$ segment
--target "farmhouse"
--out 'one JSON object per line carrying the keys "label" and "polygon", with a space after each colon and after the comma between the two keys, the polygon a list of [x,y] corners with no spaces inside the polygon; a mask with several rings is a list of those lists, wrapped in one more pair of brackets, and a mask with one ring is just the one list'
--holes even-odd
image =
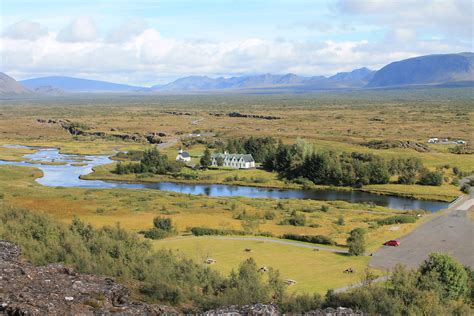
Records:
{"label": "farmhouse", "polygon": [[226,152],[223,154],[220,153],[211,155],[212,160],[211,165],[216,167],[220,166],[238,169],[247,169],[255,167],[255,162],[251,154],[229,154]]}
{"label": "farmhouse", "polygon": [[191,158],[189,153],[184,151],[181,149],[180,149],[176,158],[177,161],[183,161],[187,162],[191,161]]}

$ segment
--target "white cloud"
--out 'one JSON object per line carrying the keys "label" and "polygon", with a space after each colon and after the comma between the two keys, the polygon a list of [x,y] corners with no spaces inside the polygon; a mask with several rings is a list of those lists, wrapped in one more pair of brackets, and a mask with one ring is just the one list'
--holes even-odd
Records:
{"label": "white cloud", "polygon": [[353,17],[362,19],[362,23],[377,25],[381,27],[406,28],[416,28],[418,33],[422,31],[431,32],[437,32],[448,38],[456,37],[463,38],[472,38],[473,28],[473,4],[472,0],[339,0],[337,7],[339,12]]}
{"label": "white cloud", "polygon": [[0,52],[2,59],[2,70],[18,79],[29,77],[52,75],[65,75],[136,84],[150,85],[189,75],[227,76],[244,74],[293,72],[302,75],[329,75],[341,71],[347,71],[364,66],[377,69],[393,61],[424,54],[469,51],[470,44],[460,40],[431,37],[431,39],[418,39],[419,34],[407,25],[393,26],[383,39],[377,40],[335,40],[317,41],[305,40],[295,41],[278,39],[272,40],[255,37],[216,41],[178,39],[165,36],[153,28],[147,28],[138,21],[128,22],[109,32],[105,39],[101,39],[93,20],[87,17],[77,19],[58,33],[50,33],[32,37],[16,36],[4,33],[1,39]]}
{"label": "white cloud", "polygon": [[147,23],[140,19],[134,19],[136,20],[131,20],[109,31],[106,38],[107,42],[114,42],[118,43],[125,42],[138,35],[142,33],[147,27]]}
{"label": "white cloud", "polygon": [[35,40],[39,38],[48,34],[47,28],[42,27],[39,23],[24,20],[15,23],[7,27],[5,31],[3,32],[3,36],[10,38],[17,39]]}
{"label": "white cloud", "polygon": [[84,16],[76,19],[70,24],[59,32],[57,36],[57,40],[63,42],[82,42],[93,41],[99,38],[99,33],[97,28],[92,18],[90,17]]}

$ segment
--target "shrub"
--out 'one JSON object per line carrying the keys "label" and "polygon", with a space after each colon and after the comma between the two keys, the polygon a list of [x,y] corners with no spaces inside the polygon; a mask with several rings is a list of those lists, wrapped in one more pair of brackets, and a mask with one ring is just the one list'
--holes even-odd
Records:
{"label": "shrub", "polygon": [[469,194],[470,192],[471,186],[468,184],[466,183],[461,186],[461,191],[466,194]]}
{"label": "shrub", "polygon": [[305,235],[289,234],[285,234],[280,238],[285,239],[295,240],[298,241],[312,243],[317,244],[334,245],[337,243],[329,237],[328,236],[320,235]]}
{"label": "shrub", "polygon": [[153,223],[155,228],[160,229],[167,232],[173,231],[174,229],[173,227],[171,218],[167,218],[159,217],[160,216],[153,218]]}
{"label": "shrub", "polygon": [[321,207],[321,211],[324,212],[328,212],[329,210],[329,206],[327,205],[322,205]]}
{"label": "shrub", "polygon": [[348,238],[347,239],[347,244],[349,248],[348,252],[350,255],[357,256],[363,255],[365,251],[365,230],[361,228],[354,228],[350,233]]}
{"label": "shrub", "polygon": [[304,214],[300,214],[293,210],[289,218],[284,219],[280,224],[283,225],[304,226],[306,225],[306,218]]}
{"label": "shrub", "polygon": [[169,236],[169,232],[162,229],[159,229],[155,227],[147,231],[144,231],[143,234],[145,238],[154,239],[154,240],[161,239],[165,238]]}
{"label": "shrub", "polygon": [[275,219],[276,215],[275,212],[271,211],[272,210],[268,210],[266,211],[265,211],[264,215],[264,219],[269,220],[271,220]]}
{"label": "shrub", "polygon": [[443,173],[439,171],[435,171],[431,172],[430,171],[426,171],[421,174],[419,182],[420,184],[424,185],[441,186],[443,182]]}
{"label": "shrub", "polygon": [[417,218],[415,216],[405,215],[396,215],[394,216],[393,216],[383,219],[377,221],[377,224],[382,225],[391,225],[395,224],[412,223],[416,222]]}
{"label": "shrub", "polygon": [[338,225],[343,226],[345,223],[344,219],[342,216],[338,218],[337,223]]}
{"label": "shrub", "polygon": [[432,253],[422,264],[419,268],[420,273],[436,279],[442,285],[442,291],[441,295],[445,298],[452,299],[466,299],[469,292],[469,277],[464,267],[448,255],[440,253]]}
{"label": "shrub", "polygon": [[224,229],[218,229],[203,227],[192,227],[190,230],[193,235],[196,236],[217,235],[245,235],[245,232],[236,230]]}

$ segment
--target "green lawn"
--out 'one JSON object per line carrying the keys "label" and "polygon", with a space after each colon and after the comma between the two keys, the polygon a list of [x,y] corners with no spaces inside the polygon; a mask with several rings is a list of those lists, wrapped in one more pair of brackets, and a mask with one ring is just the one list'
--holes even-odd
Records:
{"label": "green lawn", "polygon": [[[370,257],[351,257],[346,255],[333,253],[326,251],[315,251],[306,248],[260,241],[250,241],[224,240],[217,237],[184,237],[172,239],[154,241],[154,247],[170,249],[183,256],[205,264],[204,259],[211,258],[218,261],[209,267],[226,274],[237,268],[241,262],[250,257],[254,258],[259,266],[272,267],[279,270],[283,279],[293,279],[298,283],[290,287],[289,290],[300,293],[307,292],[317,292],[324,295],[328,289],[341,287],[361,281],[369,261]],[[356,271],[352,274],[342,273],[350,267]],[[252,252],[246,252],[245,248],[250,248]]]}

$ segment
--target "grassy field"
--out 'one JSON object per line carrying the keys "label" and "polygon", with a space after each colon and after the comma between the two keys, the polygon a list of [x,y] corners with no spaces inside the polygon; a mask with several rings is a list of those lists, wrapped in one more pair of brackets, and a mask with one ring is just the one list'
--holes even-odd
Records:
{"label": "grassy field", "polygon": [[[397,225],[397,230],[391,230],[390,226],[371,227],[375,221],[399,213],[382,207],[335,201],[291,200],[278,201],[270,199],[255,199],[239,197],[227,198],[211,198],[204,196],[195,196],[155,190],[111,189],[90,189],[51,187],[42,186],[33,181],[42,174],[36,168],[22,167],[0,166],[0,189],[3,203],[47,213],[68,223],[75,215],[96,226],[109,225],[119,222],[125,228],[136,231],[150,228],[154,217],[158,216],[171,217],[179,233],[186,233],[189,227],[201,226],[225,229],[243,230],[243,220],[237,219],[244,214],[258,223],[255,231],[270,232],[277,236],[288,233],[316,235],[320,234],[329,236],[343,245],[349,231],[356,227],[363,227],[369,230],[368,236],[370,249],[379,246],[386,238],[393,238],[410,230],[414,224]],[[293,210],[306,216],[306,226],[281,225],[282,220],[288,217]],[[270,220],[262,218],[266,211],[274,214],[274,219]],[[327,212],[320,211],[323,205],[330,207]],[[339,225],[338,219],[344,217],[344,225]]]}
{"label": "grassy field", "polygon": [[[355,258],[340,254],[303,248],[297,246],[274,244],[262,241],[248,241],[230,240],[208,237],[187,237],[167,240],[154,241],[155,248],[163,248],[172,249],[176,253],[187,258],[191,258],[198,262],[203,263],[208,257],[218,261],[210,267],[226,274],[238,268],[239,263],[250,257],[254,258],[260,267],[273,267],[279,270],[282,278],[296,280],[296,284],[289,287],[290,291],[298,293],[308,293],[317,292],[324,295],[328,289],[333,289],[360,282],[364,274],[370,257],[359,257]],[[351,274],[342,272],[350,267],[356,271]],[[252,252],[246,252],[245,248],[250,248]]]}
{"label": "grassy field", "polygon": [[[100,132],[108,135],[159,132],[167,134],[161,139],[165,142],[178,140],[177,144],[162,150],[174,159],[181,139],[189,139],[188,133],[202,133],[208,141],[247,136],[271,136],[287,142],[303,139],[319,150],[352,151],[372,153],[389,159],[396,157],[418,157],[430,169],[448,165],[466,172],[474,170],[474,160],[471,155],[455,155],[447,150],[454,145],[428,145],[429,152],[419,152],[408,148],[372,149],[361,145],[369,140],[404,141],[414,141],[425,145],[428,138],[433,137],[472,140],[473,130],[473,120],[472,101],[467,94],[460,93],[456,96],[436,90],[432,91],[390,93],[342,94],[337,95],[319,94],[314,95],[244,96],[174,96],[102,98],[92,100],[87,98],[67,99],[62,98],[39,101],[4,101],[0,107],[0,143],[59,147],[63,153],[99,154],[112,154],[116,151],[141,150],[151,146],[140,142],[121,141],[116,138],[89,136],[73,136],[56,124],[41,124],[36,119],[68,120],[88,125],[91,132]],[[413,195],[419,198],[449,201],[460,194],[456,186],[430,187],[409,187],[390,185],[382,187],[368,187],[364,189],[387,194]],[[277,179],[275,174],[257,171],[238,171],[237,176],[246,180],[232,180],[227,183],[276,187],[285,187],[292,185]],[[233,171],[207,171],[200,174],[196,182],[219,183],[236,175]],[[218,116],[232,111],[251,114],[280,116],[280,120],[267,120]],[[117,178],[105,168],[99,168],[91,178]],[[20,159],[20,153],[14,154],[7,149],[0,148],[0,159]],[[196,158],[205,146],[196,144],[186,149]],[[158,180],[174,180],[161,176]],[[121,180],[132,180],[123,176]],[[156,181],[152,178],[143,180]]]}
{"label": "grassy field", "polygon": [[[196,143],[186,148],[196,162],[204,147],[200,139],[189,140],[188,133],[203,133],[208,141],[223,140],[236,137],[271,136],[288,143],[302,139],[321,150],[370,152],[389,159],[396,157],[419,157],[428,168],[447,167],[444,172],[449,181],[442,186],[370,185],[362,189],[383,194],[394,194],[449,201],[460,194],[457,186],[448,183],[453,179],[452,168],[457,167],[464,172],[474,171],[473,155],[457,155],[449,152],[450,145],[428,145],[429,152],[421,152],[405,148],[371,149],[362,145],[370,140],[413,141],[423,144],[431,137],[472,140],[473,126],[472,96],[452,91],[433,90],[416,93],[400,91],[351,94],[208,96],[156,96],[86,97],[33,100],[2,100],[0,106],[0,160],[19,161],[34,150],[1,147],[5,144],[57,147],[63,153],[112,155],[118,151],[143,150],[152,146],[144,142],[124,141],[113,136],[120,134],[164,133],[162,140],[174,145],[161,150],[171,158],[175,157],[181,141]],[[155,216],[171,217],[180,235],[189,235],[189,226],[205,226],[214,228],[243,230],[242,214],[258,223],[252,233],[269,232],[276,236],[287,233],[329,236],[343,246],[351,229],[359,227],[367,228],[367,245],[369,253],[376,250],[383,241],[404,235],[432,215],[425,215],[415,224],[377,226],[376,221],[400,213],[382,207],[333,201],[251,199],[247,198],[214,198],[151,190],[55,188],[41,186],[34,181],[42,174],[37,168],[0,166],[0,203],[47,213],[66,223],[76,216],[95,226],[112,225],[117,222],[126,229],[137,232],[151,227]],[[203,255],[212,255],[219,262],[212,267],[226,273],[250,254],[242,251],[249,246],[259,265],[270,265],[278,268],[284,277],[299,281],[292,290],[323,292],[329,288],[342,286],[359,281],[369,257],[353,258],[322,251],[314,252],[304,248],[246,241],[235,242],[206,238],[187,238],[156,241],[156,246],[177,249],[185,256],[201,261]],[[281,188],[299,187],[278,178],[276,174],[257,170],[209,170],[198,173],[195,182],[261,186]],[[184,181],[166,176],[140,177],[133,175],[116,175],[110,172],[114,165],[97,167],[94,173],[85,177],[129,181]],[[105,133],[106,136],[73,136],[57,124],[42,123],[37,120],[67,120],[88,125],[90,132]],[[230,117],[224,114],[235,111],[246,114],[280,116],[279,120],[268,120]],[[294,211],[305,216],[306,226],[280,224]],[[357,270],[354,275],[346,275],[341,272],[350,266]],[[275,213],[273,219],[264,219],[265,212]],[[322,206],[328,206],[330,211],[322,212]]]}

